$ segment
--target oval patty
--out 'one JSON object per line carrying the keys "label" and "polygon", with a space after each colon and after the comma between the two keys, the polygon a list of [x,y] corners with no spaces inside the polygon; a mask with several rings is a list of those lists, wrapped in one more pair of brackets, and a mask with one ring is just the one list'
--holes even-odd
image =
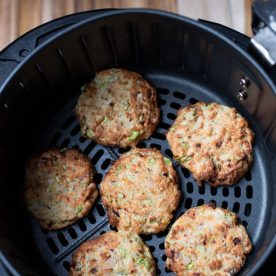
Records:
{"label": "oval patty", "polygon": [[25,184],[25,198],[26,204],[29,210],[38,221],[43,228],[50,230],[60,229],[73,223],[80,218],[86,215],[91,208],[95,201],[98,193],[96,186],[93,182],[92,166],[89,159],[81,154],[75,149],[62,150],[56,149],[50,149],[35,157],[28,161],[26,169]]}
{"label": "oval patty", "polygon": [[138,235],[132,233],[120,231],[118,232],[110,231],[94,239],[83,243],[80,247],[74,254],[71,266],[70,273],[71,276],[92,275],[100,276],[105,275],[132,275],[155,276],[155,264],[149,249]]}
{"label": "oval patty", "polygon": [[143,149],[135,148],[120,157],[110,169],[102,181],[100,192],[102,197],[102,201],[107,211],[109,219],[111,225],[116,226],[120,229],[131,231],[135,233],[142,233],[146,234],[153,233],[158,233],[166,228],[173,216],[173,211],[177,208],[181,194],[178,188],[178,180],[177,175],[169,159],[165,158],[157,149]]}
{"label": "oval patty", "polygon": [[175,222],[165,240],[165,250],[167,257],[166,263],[168,268],[173,271],[178,275],[200,275],[205,276],[214,275],[228,276],[236,274],[244,264],[246,257],[252,250],[252,246],[244,226],[238,223],[236,214],[228,210],[223,209],[210,204],[192,208],[187,211],[180,217]]}
{"label": "oval patty", "polygon": [[167,139],[175,159],[184,167],[190,170],[200,185],[202,181],[207,181],[213,186],[234,184],[244,175],[251,165],[253,160],[252,146],[254,134],[248,125],[248,122],[238,113],[236,109],[215,103],[206,103],[200,102],[193,105],[187,106],[179,110],[177,114],[177,118],[167,134]]}
{"label": "oval patty", "polygon": [[93,81],[88,84],[79,98],[75,110],[80,123],[81,131],[84,136],[93,140],[100,144],[111,146],[119,146],[121,147],[134,146],[143,139],[147,139],[154,131],[159,121],[160,112],[157,105],[156,92],[154,88],[137,73],[122,69],[109,69],[97,73]]}

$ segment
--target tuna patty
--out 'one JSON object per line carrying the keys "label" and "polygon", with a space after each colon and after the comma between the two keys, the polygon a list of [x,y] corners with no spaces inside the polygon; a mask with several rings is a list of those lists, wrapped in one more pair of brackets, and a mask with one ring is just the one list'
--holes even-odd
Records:
{"label": "tuna patty", "polygon": [[159,121],[160,110],[157,105],[156,90],[137,73],[122,69],[109,69],[97,73],[93,81],[88,84],[79,98],[75,110],[79,119],[82,135],[96,141],[97,143],[109,146],[119,146],[121,147],[134,146],[143,139],[147,139],[154,131]]}

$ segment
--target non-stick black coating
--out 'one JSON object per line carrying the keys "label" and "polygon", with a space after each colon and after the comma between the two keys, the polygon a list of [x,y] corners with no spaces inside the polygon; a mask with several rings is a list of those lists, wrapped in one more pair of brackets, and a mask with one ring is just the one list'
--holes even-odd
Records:
{"label": "non-stick black coating", "polygon": [[[255,248],[247,260],[243,273],[247,275],[256,271],[261,262],[257,262],[267,247],[266,241],[274,238],[275,230],[272,226],[271,217],[274,210],[274,185],[269,154],[263,138],[263,131],[245,109],[239,104],[234,96],[230,82],[238,81],[242,74],[250,75],[252,84],[262,84],[265,89],[271,84],[248,60],[219,37],[201,28],[188,20],[148,12],[148,13],[119,14],[114,17],[102,19],[73,30],[39,50],[14,75],[1,95],[6,114],[6,141],[7,148],[4,154],[10,153],[10,162],[14,162],[12,153],[17,152],[17,163],[21,165],[19,171],[23,174],[23,162],[35,151],[51,146],[79,148],[82,152],[90,157],[97,170],[96,180],[98,185],[112,162],[125,150],[103,147],[87,140],[80,136],[79,127],[72,110],[80,92],[79,87],[93,77],[94,71],[115,66],[124,67],[139,72],[157,88],[159,101],[162,112],[162,119],[157,130],[149,140],[141,143],[143,147],[158,147],[165,156],[171,156],[164,134],[172,123],[179,107],[201,100],[214,101],[236,107],[249,120],[256,135],[254,150],[254,163],[250,173],[236,185],[231,187],[211,188],[207,184],[200,190],[189,172],[181,168],[174,162],[179,175],[183,197],[179,208],[175,215],[174,220],[186,209],[213,200],[219,206],[226,207],[238,213],[242,223],[246,226]],[[31,220],[32,234],[35,245],[52,272],[60,275],[67,274],[72,253],[80,243],[110,229],[104,210],[99,202],[87,217],[72,226],[60,231],[49,232],[41,229],[35,221]],[[166,274],[164,248],[165,233],[143,237],[151,249],[156,261],[159,273]],[[15,144],[16,133],[25,133],[21,141]],[[26,102],[19,101],[19,95]],[[265,90],[263,94],[272,92]],[[249,67],[244,69],[244,63]]]}

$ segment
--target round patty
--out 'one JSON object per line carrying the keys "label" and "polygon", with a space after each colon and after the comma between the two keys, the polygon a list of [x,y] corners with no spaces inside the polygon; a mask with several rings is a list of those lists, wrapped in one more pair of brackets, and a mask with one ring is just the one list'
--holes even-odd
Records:
{"label": "round patty", "polygon": [[143,149],[135,148],[120,157],[110,169],[102,181],[100,192],[102,197],[102,201],[107,211],[111,226],[116,226],[120,229],[127,230],[137,233],[142,233],[146,234],[153,233],[158,233],[166,228],[173,216],[173,211],[177,208],[181,194],[178,188],[178,178],[170,160],[166,158],[156,149]]}
{"label": "round patty", "polygon": [[80,218],[86,215],[94,203],[98,193],[96,186],[92,181],[93,177],[91,164],[89,159],[81,154],[75,149],[62,150],[56,149],[50,149],[35,157],[28,161],[26,170],[25,183],[25,199],[28,209],[39,222],[43,228],[50,230],[60,229],[73,223]]}
{"label": "round patty", "polygon": [[80,96],[77,104],[75,110],[79,119],[82,135],[96,141],[97,143],[110,146],[119,146],[121,147],[134,146],[140,141],[149,137],[155,129],[159,121],[160,110],[157,106],[156,92],[154,88],[137,73],[122,69],[109,69],[97,73],[93,81],[87,85],[83,92]]}
{"label": "round patty", "polygon": [[200,102],[183,108],[178,111],[176,120],[167,134],[168,141],[175,159],[184,167],[190,170],[200,185],[202,181],[207,181],[213,186],[235,184],[246,172],[252,163],[253,159],[252,146],[254,134],[248,125],[248,122],[238,113],[236,109],[215,103],[206,103]]}
{"label": "round patty", "polygon": [[244,264],[246,257],[252,250],[252,246],[244,226],[238,223],[236,214],[231,211],[210,205],[204,205],[190,209],[179,218],[173,225],[165,241],[165,250],[167,257],[166,264],[169,269],[177,273],[177,275],[229,275],[233,275],[237,273]]}
{"label": "round patty", "polygon": [[104,234],[92,240],[83,243],[78,250],[74,253],[70,271],[70,276],[85,275],[100,275],[98,276],[107,275],[142,275],[146,276],[155,275],[155,264],[149,249],[138,235],[128,232],[121,231],[117,232],[112,231]]}

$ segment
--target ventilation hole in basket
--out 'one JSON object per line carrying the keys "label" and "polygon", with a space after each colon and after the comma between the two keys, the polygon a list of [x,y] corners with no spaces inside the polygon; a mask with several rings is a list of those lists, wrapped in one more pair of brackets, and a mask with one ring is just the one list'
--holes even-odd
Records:
{"label": "ventilation hole in basket", "polygon": [[92,163],[95,164],[97,163],[104,153],[105,152],[101,149],[99,150],[98,150],[96,154],[95,154],[91,160]]}
{"label": "ventilation hole in basket", "polygon": [[162,260],[165,262],[167,258],[167,257],[164,253],[162,256]]}
{"label": "ventilation hole in basket", "polygon": [[172,113],[168,113],[167,116],[167,118],[171,120],[175,120],[176,119],[176,115]]}
{"label": "ventilation hole in basket", "polygon": [[171,158],[173,158],[173,154],[172,154],[171,150],[167,149],[165,150],[165,154]]}
{"label": "ventilation hole in basket", "polygon": [[198,101],[198,100],[194,98],[190,98],[189,101],[191,104],[195,104],[200,101]]}
{"label": "ventilation hole in basket", "polygon": [[177,103],[173,102],[170,104],[171,107],[177,110],[181,107],[181,105]]}
{"label": "ventilation hole in basket", "polygon": [[158,94],[167,95],[169,94],[169,90],[164,88],[157,88],[156,90]]}
{"label": "ventilation hole in basket", "polygon": [[161,150],[161,146],[159,144],[151,143],[150,146],[151,148],[155,148],[159,150]]}
{"label": "ventilation hole in basket", "polygon": [[163,231],[156,234],[157,237],[160,238],[166,237],[168,233],[169,229],[167,227],[167,229]]}
{"label": "ventilation hole in basket", "polygon": [[69,227],[68,230],[68,232],[70,236],[72,239],[76,239],[77,237],[77,235],[75,231],[72,227]]}
{"label": "ventilation hole in basket", "polygon": [[245,206],[244,214],[247,218],[248,217],[251,215],[251,204],[249,203],[248,202]]}
{"label": "ventilation hole in basket", "polygon": [[57,142],[60,138],[61,137],[61,133],[60,132],[56,132],[51,139],[49,145],[52,146],[56,146]]}
{"label": "ventilation hole in basket", "polygon": [[165,246],[164,248],[164,242],[163,242],[159,244],[159,248],[162,250],[164,250]]}
{"label": "ventilation hole in basket", "polygon": [[210,203],[214,206],[218,206],[217,205],[215,200],[210,200],[209,203]]}
{"label": "ventilation hole in basket", "polygon": [[236,186],[234,190],[234,193],[235,197],[239,198],[241,195],[241,190],[239,186]]}
{"label": "ventilation hole in basket", "polygon": [[249,171],[251,170],[247,171],[245,175],[245,179],[248,181],[251,181],[252,177],[251,176],[251,171]]}
{"label": "ventilation hole in basket", "polygon": [[67,148],[70,142],[70,141],[67,137],[66,140],[65,138],[60,146],[60,148]]}
{"label": "ventilation hole in basket", "polygon": [[109,228],[113,231],[117,231],[117,227],[115,226],[109,225]]}
{"label": "ventilation hole in basket", "polygon": [[96,223],[96,219],[93,214],[94,213],[90,212],[89,213],[87,217],[89,221],[91,224],[95,224]]}
{"label": "ventilation hole in basket", "polygon": [[202,186],[198,186],[198,190],[200,194],[204,194],[205,192],[205,184],[200,185]]}
{"label": "ventilation hole in basket", "polygon": [[152,240],[152,235],[142,235],[144,234],[140,235],[140,236],[144,241],[148,241]]}
{"label": "ventilation hole in basket", "polygon": [[223,201],[221,205],[222,208],[227,209],[228,205],[228,202],[227,201]]}
{"label": "ventilation hole in basket", "polygon": [[155,247],[151,245],[150,247],[149,245],[149,248],[152,253],[155,252]]}
{"label": "ventilation hole in basket", "polygon": [[222,193],[224,197],[227,197],[229,194],[229,189],[225,187],[222,189]]}
{"label": "ventilation hole in basket", "polygon": [[233,206],[233,210],[232,208],[233,212],[238,213],[240,209],[240,204],[237,202],[235,202]]}
{"label": "ventilation hole in basket", "polygon": [[103,217],[104,215],[105,217],[105,211],[102,205],[101,204],[97,204],[97,206],[96,207],[99,214],[99,215]]}
{"label": "ventilation hole in basket", "polygon": [[193,184],[191,182],[187,182],[186,186],[187,188],[187,192],[189,193],[193,193]]}
{"label": "ventilation hole in basket", "polygon": [[165,272],[168,273],[172,273],[171,269],[170,271],[166,266],[165,268]]}
{"label": "ventilation hole in basket", "polygon": [[60,251],[59,250],[52,238],[48,238],[47,237],[46,242],[48,245],[51,251],[55,254],[56,254]]}
{"label": "ventilation hole in basket", "polygon": [[101,173],[96,173],[94,176],[93,180],[96,184],[100,184],[102,180],[103,176]]}
{"label": "ventilation hole in basket", "polygon": [[106,233],[107,232],[103,230],[103,231],[100,232],[100,235],[102,235]]}
{"label": "ventilation hole in basket", "polygon": [[181,167],[181,170],[185,178],[189,178],[190,176],[190,172],[185,168]]}
{"label": "ventilation hole in basket", "polygon": [[176,91],[173,93],[174,97],[175,97],[179,99],[180,99],[184,100],[186,97],[186,95],[180,92]]}
{"label": "ventilation hole in basket", "polygon": [[106,170],[110,164],[111,160],[109,158],[107,159],[102,163],[101,168],[102,170]]}
{"label": "ventilation hole in basket", "polygon": [[156,132],[151,136],[154,138],[161,140],[165,140],[166,139],[165,135],[161,133]]}
{"label": "ventilation hole in basket", "polygon": [[75,120],[76,119],[75,116],[71,115],[68,119],[65,120],[61,126],[62,129],[67,129]]}
{"label": "ventilation hole in basket", "polygon": [[81,136],[79,138],[80,143],[84,143],[87,139],[85,137]]}
{"label": "ventilation hole in basket", "polygon": [[146,147],[146,143],[143,141],[142,141],[138,143],[137,147],[141,148],[145,148]]}
{"label": "ventilation hole in basket", "polygon": [[200,206],[204,204],[204,200],[203,199],[199,199],[197,203],[197,206]]}
{"label": "ventilation hole in basket", "polygon": [[158,264],[158,259],[155,257],[153,257],[155,263]]}
{"label": "ventilation hole in basket", "polygon": [[251,187],[250,185],[246,187],[246,197],[249,199],[253,197],[253,190],[252,185]]}
{"label": "ventilation hole in basket", "polygon": [[157,275],[161,275],[161,270],[157,268],[156,271]]}
{"label": "ventilation hole in basket", "polygon": [[159,97],[158,96],[157,101],[158,105],[161,106],[166,104],[166,100],[162,99]]}
{"label": "ventilation hole in basket", "polygon": [[242,221],[242,225],[246,228],[248,227],[248,225],[247,221]]}
{"label": "ventilation hole in basket", "polygon": [[68,244],[68,242],[65,237],[63,233],[59,232],[57,235],[57,237],[60,242],[63,246],[67,246]]}
{"label": "ventilation hole in basket", "polygon": [[97,144],[93,141],[91,141],[85,149],[84,148],[83,154],[88,156],[91,151],[93,150],[96,145]]}
{"label": "ventilation hole in basket", "polygon": [[79,146],[80,145],[75,145],[71,148],[78,150],[80,149]]}
{"label": "ventilation hole in basket", "polygon": [[80,230],[84,232],[85,230],[86,232],[87,228],[83,221],[81,220],[79,220],[77,224],[78,224]]}
{"label": "ventilation hole in basket", "polygon": [[163,122],[160,122],[158,126],[160,128],[167,130],[170,128],[170,125]]}
{"label": "ventilation hole in basket", "polygon": [[125,147],[127,148],[119,148],[118,151],[121,155],[122,154],[127,152],[132,148],[129,147]]}
{"label": "ventilation hole in basket", "polygon": [[80,132],[80,126],[78,125],[74,127],[70,133],[73,137],[74,136],[78,133]]}
{"label": "ventilation hole in basket", "polygon": [[185,202],[185,208],[188,209],[191,207],[192,203],[192,199],[191,198],[187,198]]}
{"label": "ventilation hole in basket", "polygon": [[63,262],[63,266],[69,273],[70,269],[70,265],[69,262],[65,261]]}
{"label": "ventilation hole in basket", "polygon": [[211,195],[215,196],[217,193],[217,188],[216,187],[212,187],[210,188],[211,194]]}

